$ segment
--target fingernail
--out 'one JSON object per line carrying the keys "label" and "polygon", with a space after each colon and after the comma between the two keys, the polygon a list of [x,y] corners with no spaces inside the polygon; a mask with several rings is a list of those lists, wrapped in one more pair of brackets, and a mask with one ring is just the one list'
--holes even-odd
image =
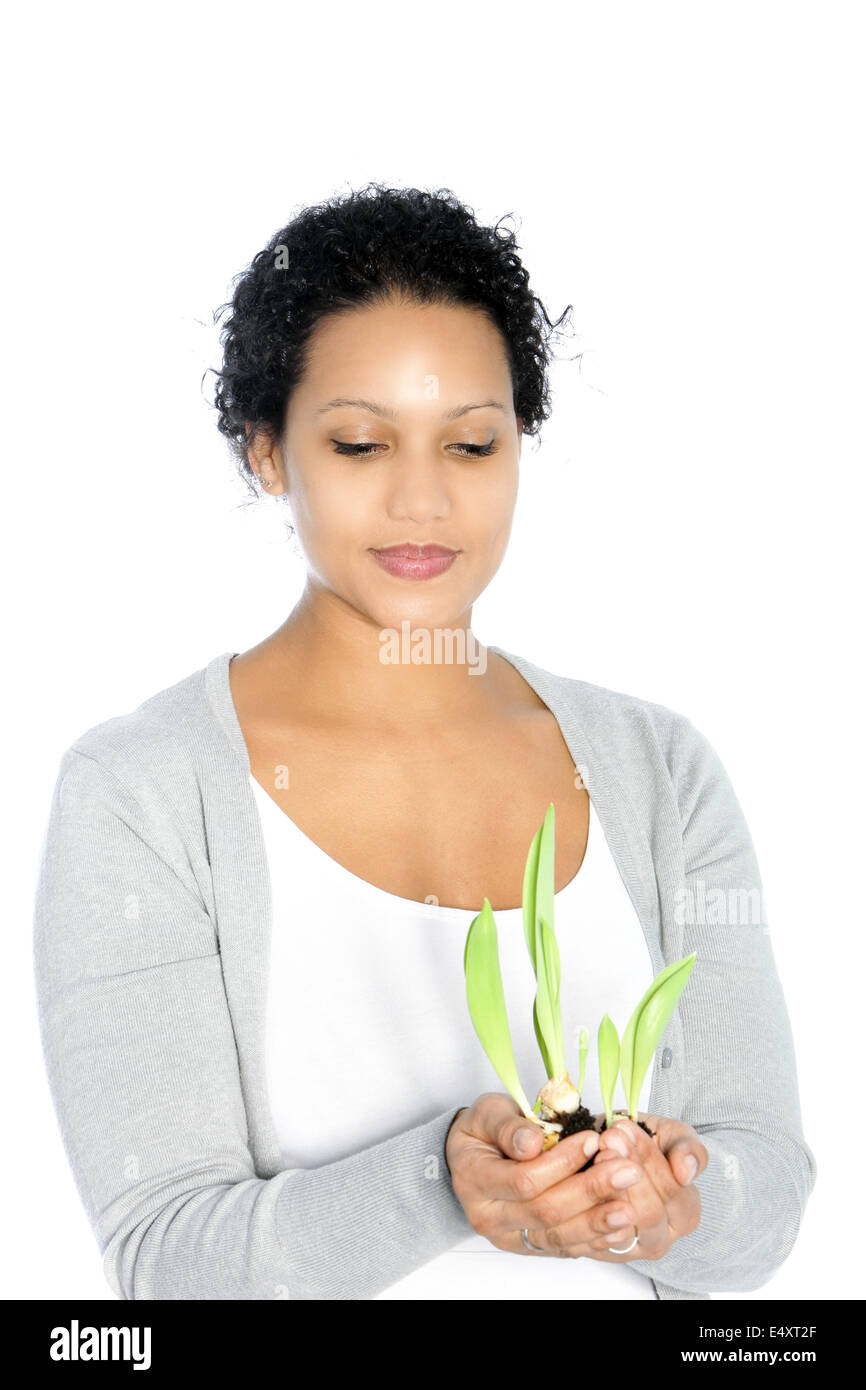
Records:
{"label": "fingernail", "polygon": [[687,1183],[692,1183],[697,1172],[698,1165],[694,1155],[689,1154],[686,1158],[684,1166],[687,1173]]}
{"label": "fingernail", "polygon": [[608,1146],[616,1151],[621,1157],[629,1157],[629,1147],[624,1134],[619,1132],[619,1126],[614,1126],[608,1133],[608,1138],[607,1142]]}
{"label": "fingernail", "polygon": [[586,1157],[590,1157],[598,1151],[599,1146],[599,1142],[597,1134],[593,1132],[588,1135],[584,1141],[583,1150]]}
{"label": "fingernail", "polygon": [[640,1176],[639,1172],[634,1168],[629,1168],[618,1171],[612,1178],[612,1185],[617,1188],[622,1188],[633,1184],[639,1180]]}
{"label": "fingernail", "polygon": [[515,1146],[518,1151],[524,1153],[529,1152],[532,1146],[532,1132],[525,1127],[517,1131],[514,1141]]}

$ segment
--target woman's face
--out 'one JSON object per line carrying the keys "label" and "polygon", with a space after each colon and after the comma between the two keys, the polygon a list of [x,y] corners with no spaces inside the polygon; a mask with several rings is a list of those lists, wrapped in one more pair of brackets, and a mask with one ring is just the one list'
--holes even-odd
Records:
{"label": "woman's face", "polygon": [[[310,579],[380,627],[398,628],[407,618],[414,628],[468,625],[472,604],[498,570],[508,542],[517,493],[523,423],[514,416],[511,380],[503,338],[481,311],[461,306],[423,305],[390,299],[386,304],[341,313],[319,323],[311,340],[308,370],[290,397],[282,449],[269,456],[277,475],[265,465],[265,479],[275,478],[268,495],[288,492],[296,531],[308,564]],[[457,554],[445,569],[434,561],[410,568],[397,557],[383,565],[374,551],[407,545],[445,547]]]}

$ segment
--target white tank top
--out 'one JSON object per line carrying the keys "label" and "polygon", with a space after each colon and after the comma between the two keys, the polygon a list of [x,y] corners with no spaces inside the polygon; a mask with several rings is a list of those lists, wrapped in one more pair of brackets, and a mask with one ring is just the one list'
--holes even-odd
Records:
{"label": "white tank top", "polygon": [[[251,775],[269,865],[273,912],[266,1025],[266,1067],[271,1110],[285,1167],[312,1168],[331,1163],[421,1124],[445,1110],[471,1104],[482,1092],[506,1091],[475,1034],[467,1006],[463,962],[466,935],[477,910],[428,905],[385,892],[333,860],[294,823]],[[555,929],[561,957],[561,1005],[566,1058],[572,1080],[579,1076],[578,1030],[585,1025],[590,1042],[582,1100],[594,1115],[603,1111],[598,1081],[597,1032],[606,1011],[621,1035],[634,1008],[654,976],[643,931],[591,804],[587,850],[578,873],[555,897]],[[526,1257],[499,1249],[475,1234],[377,1295],[378,1299],[612,1299],[657,1298],[651,1280],[625,1263]],[[532,1021],[535,980],[525,941],[521,908],[495,911],[502,978],[518,1074],[531,1102],[546,1079]],[[347,1082],[335,1114],[316,1098],[320,1082],[327,1076],[340,1076]],[[648,1111],[652,1065],[640,1091],[639,1110]],[[613,1103],[626,1108],[620,1078]]]}

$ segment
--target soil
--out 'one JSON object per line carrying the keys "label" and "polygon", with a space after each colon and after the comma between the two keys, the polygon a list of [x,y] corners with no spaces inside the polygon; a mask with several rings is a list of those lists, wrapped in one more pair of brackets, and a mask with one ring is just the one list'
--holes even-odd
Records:
{"label": "soil", "polygon": [[558,1141],[578,1132],[598,1128],[597,1120],[603,1121],[605,1116],[595,1117],[585,1106],[581,1105],[574,1112],[562,1114],[558,1113],[555,1117],[555,1122],[564,1126],[559,1133]]}

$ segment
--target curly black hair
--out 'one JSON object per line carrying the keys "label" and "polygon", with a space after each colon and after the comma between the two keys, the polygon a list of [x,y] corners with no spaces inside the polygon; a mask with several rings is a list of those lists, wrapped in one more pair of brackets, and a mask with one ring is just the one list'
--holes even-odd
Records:
{"label": "curly black hair", "polygon": [[570,304],[554,323],[529,287],[528,275],[518,256],[514,231],[502,226],[509,213],[491,227],[478,225],[474,213],[449,190],[394,189],[369,182],[365,187],[305,208],[280,230],[233,281],[233,298],[214,312],[214,324],[227,314],[220,333],[224,364],[216,376],[213,404],[218,412],[218,429],[227,439],[241,475],[253,493],[259,495],[247,451],[256,434],[265,433],[278,442],[281,438],[290,394],[305,373],[305,352],[315,325],[324,315],[359,306],[379,303],[395,292],[418,302],[474,306],[486,312],[503,336],[512,377],[514,413],[523,418],[523,432],[533,436],[551,412],[548,376],[551,337],[573,310]]}

